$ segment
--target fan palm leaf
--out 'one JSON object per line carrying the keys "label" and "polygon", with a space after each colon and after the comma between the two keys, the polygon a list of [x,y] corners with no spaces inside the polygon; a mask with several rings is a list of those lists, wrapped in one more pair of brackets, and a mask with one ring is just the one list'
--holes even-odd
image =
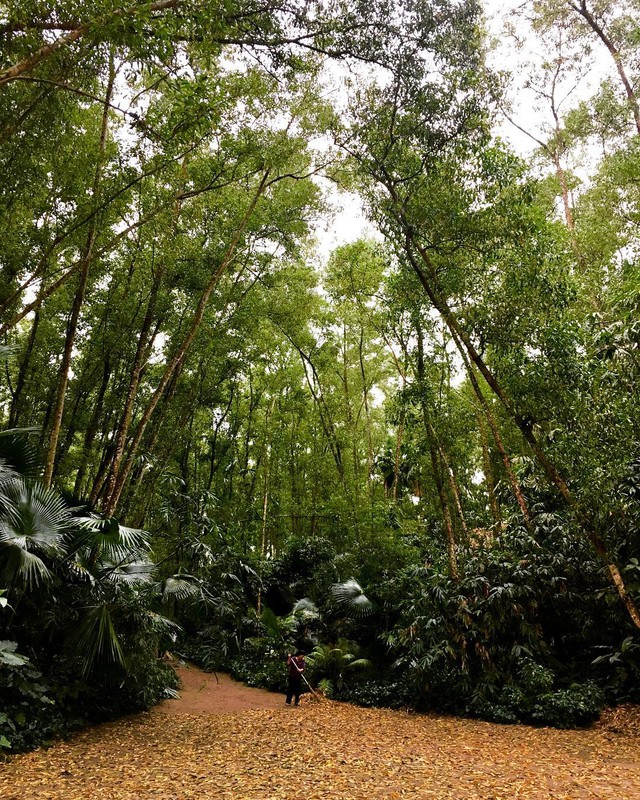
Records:
{"label": "fan palm leaf", "polygon": [[375,611],[375,604],[365,595],[361,586],[353,577],[344,582],[332,585],[330,589],[332,599],[336,607],[348,615],[360,618],[370,616]]}
{"label": "fan palm leaf", "polygon": [[182,632],[183,628],[176,622],[164,616],[152,611],[148,611],[147,613],[152,628],[157,632],[169,634],[176,634]]}
{"label": "fan palm leaf", "polygon": [[42,558],[62,555],[65,534],[72,525],[73,518],[60,495],[38,483],[30,484],[20,478],[6,482],[2,488],[2,516],[0,520],[0,551],[2,555],[2,569],[0,573],[4,582],[11,587],[30,588],[41,583],[50,582],[52,575]]}
{"label": "fan palm leaf", "polygon": [[177,601],[196,600],[202,598],[202,587],[198,579],[193,576],[185,574],[179,574],[167,577],[161,585],[162,597],[163,602],[168,603]]}
{"label": "fan palm leaf", "polygon": [[116,563],[103,562],[100,571],[100,577],[105,579],[113,583],[125,584],[133,586],[151,583],[154,564],[150,561],[146,559],[132,559],[132,560]]}
{"label": "fan palm leaf", "polygon": [[1,457],[0,458],[0,506],[4,506],[6,499],[4,496],[4,487],[11,483],[18,481],[20,479],[20,475],[8,461]]}
{"label": "fan palm leaf", "polygon": [[42,584],[50,584],[53,580],[53,574],[42,559],[35,554],[16,545],[10,545],[0,542],[0,560],[2,564],[0,571],[0,581],[9,588],[17,588],[32,589]]}
{"label": "fan palm leaf", "polygon": [[308,621],[318,619],[320,615],[316,604],[311,601],[310,598],[305,597],[297,601],[293,607],[292,611],[292,615],[300,618],[305,621]]}
{"label": "fan palm leaf", "polygon": [[38,428],[14,428],[0,432],[0,460],[9,468],[13,470],[22,477],[37,477],[40,471],[40,466],[36,448],[31,439],[31,435],[38,432]]}
{"label": "fan palm leaf", "polygon": [[76,518],[76,529],[69,535],[67,543],[68,552],[75,554],[78,562],[91,572],[104,564],[114,565],[137,561],[146,561],[150,548],[148,532],[121,525],[115,518],[105,519],[92,513],[87,517]]}

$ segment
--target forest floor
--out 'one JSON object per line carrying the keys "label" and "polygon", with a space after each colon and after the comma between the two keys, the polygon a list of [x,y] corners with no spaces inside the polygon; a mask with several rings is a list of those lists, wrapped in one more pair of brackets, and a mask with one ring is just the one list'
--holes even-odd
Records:
{"label": "forest floor", "polygon": [[183,689],[180,699],[163,702],[153,710],[84,730],[68,741],[14,757],[0,767],[0,797],[4,800],[84,800],[95,796],[100,800],[191,800],[390,800],[394,799],[417,800],[534,800],[638,800],[640,796],[640,727],[634,711],[617,710],[592,729],[567,731],[521,726],[503,726],[480,721],[357,707],[304,696],[299,708],[285,706],[283,697],[237,684],[225,675],[208,675],[193,667],[180,667]]}

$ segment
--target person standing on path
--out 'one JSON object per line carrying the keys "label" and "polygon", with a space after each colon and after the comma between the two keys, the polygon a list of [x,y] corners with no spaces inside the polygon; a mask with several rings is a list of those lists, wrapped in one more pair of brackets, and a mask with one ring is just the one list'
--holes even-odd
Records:
{"label": "person standing on path", "polygon": [[306,667],[304,655],[301,651],[297,651],[295,655],[288,654],[287,658],[288,678],[287,687],[286,704],[291,705],[292,698],[295,698],[295,706],[299,705],[300,696],[302,688],[302,675]]}

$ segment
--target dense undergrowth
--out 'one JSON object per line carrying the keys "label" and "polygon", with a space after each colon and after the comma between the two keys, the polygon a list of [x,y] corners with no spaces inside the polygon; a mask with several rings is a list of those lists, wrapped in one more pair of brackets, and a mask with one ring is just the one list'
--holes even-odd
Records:
{"label": "dense undergrowth", "polygon": [[[327,538],[292,539],[279,558],[262,561],[242,555],[231,546],[214,550],[200,541],[192,575],[153,565],[147,535],[70,505],[30,475],[27,439],[13,434],[2,438],[2,573],[0,665],[0,746],[10,753],[38,746],[88,723],[147,708],[176,689],[175,673],[158,658],[167,648],[187,656],[207,669],[225,670],[246,683],[276,691],[285,689],[285,654],[298,647],[308,653],[308,681],[327,696],[367,706],[406,707],[482,717],[491,721],[569,727],[591,723],[606,704],[640,700],[640,645],[588,544],[559,513],[538,514],[532,532],[513,521],[497,533],[485,532],[459,548],[460,575],[452,578],[437,539],[381,536],[376,546],[340,553]],[[639,514],[636,464],[618,488],[632,520]],[[626,572],[629,587],[637,588],[640,569],[632,558]]]}
{"label": "dense undergrowth", "polygon": [[[179,643],[185,653],[207,669],[225,669],[246,683],[276,691],[285,689],[284,654],[298,647],[308,652],[308,680],[329,696],[368,706],[408,707],[481,717],[492,721],[570,727],[592,723],[605,705],[640,701],[640,644],[589,546],[559,514],[539,514],[533,534],[514,524],[496,535],[474,540],[460,555],[462,574],[456,580],[448,576],[441,548],[421,549],[400,539],[382,559],[360,553],[360,573],[368,577],[362,586],[354,579],[338,582],[335,565],[342,560],[354,563],[355,554],[338,556],[327,540],[293,541],[286,552],[263,571],[262,601],[271,604],[256,613],[251,585],[238,580],[235,598],[242,606],[242,613],[230,610],[226,625],[213,615],[206,624],[193,625],[194,617],[183,617],[186,634]],[[638,566],[632,559],[626,572],[631,587],[638,587]],[[619,488],[628,494],[630,482]],[[395,570],[382,567],[395,562]]]}
{"label": "dense undergrowth", "polygon": [[148,708],[177,687],[175,672],[158,658],[176,625],[159,613],[167,584],[154,579],[147,534],[91,513],[85,508],[71,507],[59,493],[44,488],[37,478],[37,463],[27,435],[12,431],[0,436],[0,581],[6,588],[0,595],[0,751],[15,752],[48,743],[86,724]]}

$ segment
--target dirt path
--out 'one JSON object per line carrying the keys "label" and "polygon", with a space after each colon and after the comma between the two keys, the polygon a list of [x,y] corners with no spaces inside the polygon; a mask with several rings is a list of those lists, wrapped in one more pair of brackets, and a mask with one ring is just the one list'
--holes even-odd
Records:
{"label": "dirt path", "polygon": [[284,706],[283,697],[237,685],[225,676],[213,677],[194,669],[184,672],[185,688],[181,700],[165,703],[151,711],[81,732],[68,742],[20,756],[0,766],[0,797],[6,800],[83,800],[96,796],[101,800],[304,800],[513,800],[640,800],[640,737],[616,735],[606,730],[568,731],[497,725],[477,721],[358,708],[339,703],[303,701],[299,709]]}
{"label": "dirt path", "polygon": [[202,715],[236,713],[254,709],[281,708],[284,699],[276,694],[259,689],[246,686],[233,680],[224,673],[206,673],[194,666],[184,665],[176,668],[182,683],[179,700],[167,700],[160,703],[152,710],[151,714],[182,715]]}

